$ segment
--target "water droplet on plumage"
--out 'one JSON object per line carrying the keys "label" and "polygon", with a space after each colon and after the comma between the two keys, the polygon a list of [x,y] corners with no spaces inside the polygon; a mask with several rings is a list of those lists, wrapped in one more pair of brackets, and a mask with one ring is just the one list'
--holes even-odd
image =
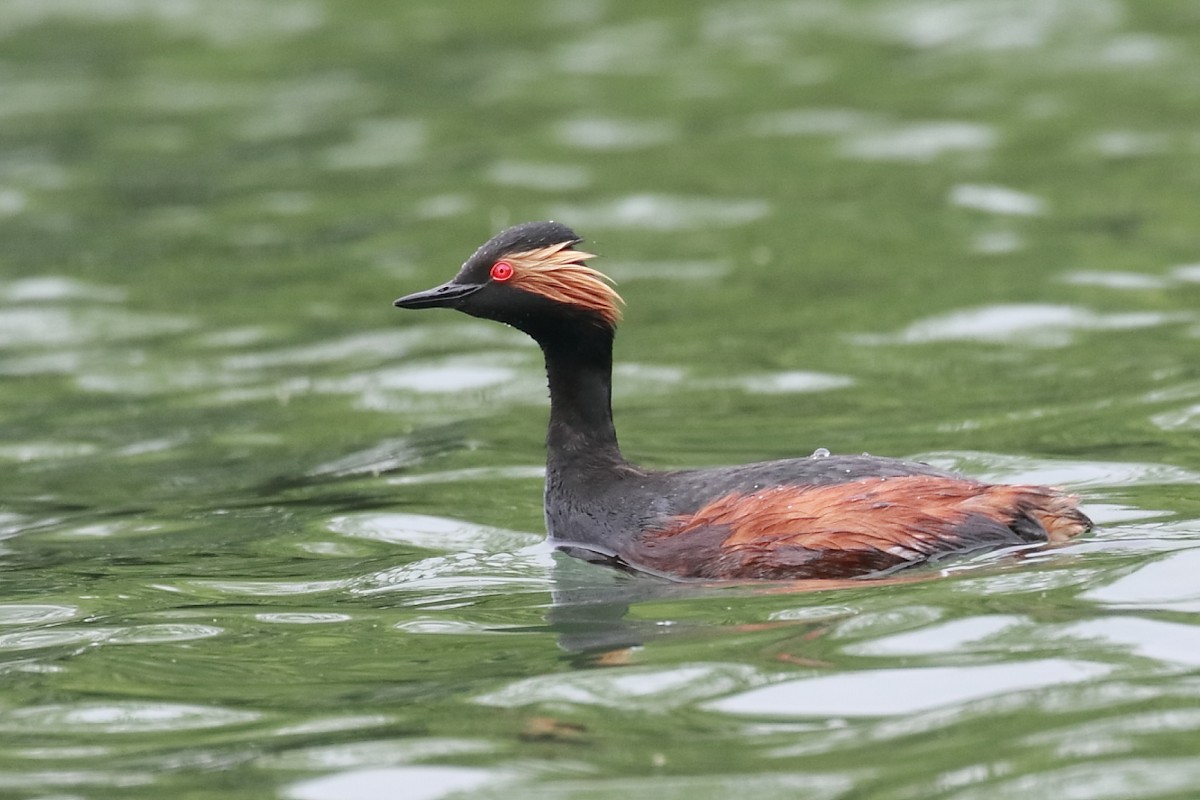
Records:
{"label": "water droplet on plumage", "polygon": [[831,455],[830,451],[827,448],[821,447],[813,451],[811,458],[825,458]]}

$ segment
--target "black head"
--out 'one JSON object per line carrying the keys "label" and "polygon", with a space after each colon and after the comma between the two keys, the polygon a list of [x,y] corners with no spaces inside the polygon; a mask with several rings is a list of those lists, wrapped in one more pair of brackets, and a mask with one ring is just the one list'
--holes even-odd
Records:
{"label": "black head", "polygon": [[538,339],[572,325],[598,326],[611,332],[619,318],[620,297],[612,288],[607,277],[583,263],[591,254],[573,248],[583,240],[567,226],[554,222],[530,222],[506,229],[478,248],[452,280],[440,286],[400,298],[393,304],[402,308],[450,307],[472,315],[513,325]]}

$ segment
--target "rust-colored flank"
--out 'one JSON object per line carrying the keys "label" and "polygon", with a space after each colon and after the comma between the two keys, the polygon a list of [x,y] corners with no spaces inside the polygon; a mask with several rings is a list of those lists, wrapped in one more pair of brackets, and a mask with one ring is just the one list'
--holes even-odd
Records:
{"label": "rust-colored flank", "polygon": [[615,326],[621,317],[620,305],[624,301],[612,286],[613,282],[608,276],[582,263],[595,255],[573,249],[570,241],[505,256],[504,260],[512,264],[515,271],[510,284],[528,292],[540,295],[553,301],[595,312],[610,326]]}
{"label": "rust-colored flank", "polygon": [[838,577],[860,575],[920,561],[940,553],[987,547],[1011,539],[1015,528],[1038,526],[1047,542],[1062,542],[1090,528],[1090,522],[1075,509],[1075,499],[1047,487],[985,484],[955,477],[915,475],[895,477],[877,477],[825,485],[776,485],[749,493],[732,492],[712,500],[694,513],[675,517],[643,535],[635,557],[663,572],[715,579],[750,576],[764,578]]}

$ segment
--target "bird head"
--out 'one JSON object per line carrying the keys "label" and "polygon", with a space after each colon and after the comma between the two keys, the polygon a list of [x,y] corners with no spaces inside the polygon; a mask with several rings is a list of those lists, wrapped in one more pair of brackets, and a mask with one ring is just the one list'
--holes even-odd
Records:
{"label": "bird head", "polygon": [[476,317],[496,320],[522,330],[538,339],[573,326],[598,326],[611,332],[619,321],[621,300],[608,277],[583,263],[594,255],[575,248],[583,240],[567,226],[554,222],[530,222],[506,229],[479,247],[450,281],[439,286],[399,298],[394,303],[396,307],[415,309],[438,307],[454,308]]}

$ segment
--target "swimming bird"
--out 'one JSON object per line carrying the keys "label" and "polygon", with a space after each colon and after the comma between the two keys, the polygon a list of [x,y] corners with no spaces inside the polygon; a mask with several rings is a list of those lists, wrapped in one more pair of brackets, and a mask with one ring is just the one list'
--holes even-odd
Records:
{"label": "swimming bird", "polygon": [[584,263],[595,256],[580,249],[581,236],[557,222],[532,222],[505,229],[477,249],[448,283],[394,300],[398,308],[447,307],[512,326],[531,336],[543,351],[550,393],[544,504],[549,541],[570,554],[678,579],[734,580],[757,579],[780,580],[870,577],[949,554],[1016,545],[1064,541],[1091,529],[1092,523],[1078,508],[1077,499],[1049,486],[987,484],[916,462],[865,455],[830,455],[822,449],[807,457],[727,467],[665,471],[642,468],[624,459],[619,447],[611,409],[613,343],[622,301],[608,277]]}

